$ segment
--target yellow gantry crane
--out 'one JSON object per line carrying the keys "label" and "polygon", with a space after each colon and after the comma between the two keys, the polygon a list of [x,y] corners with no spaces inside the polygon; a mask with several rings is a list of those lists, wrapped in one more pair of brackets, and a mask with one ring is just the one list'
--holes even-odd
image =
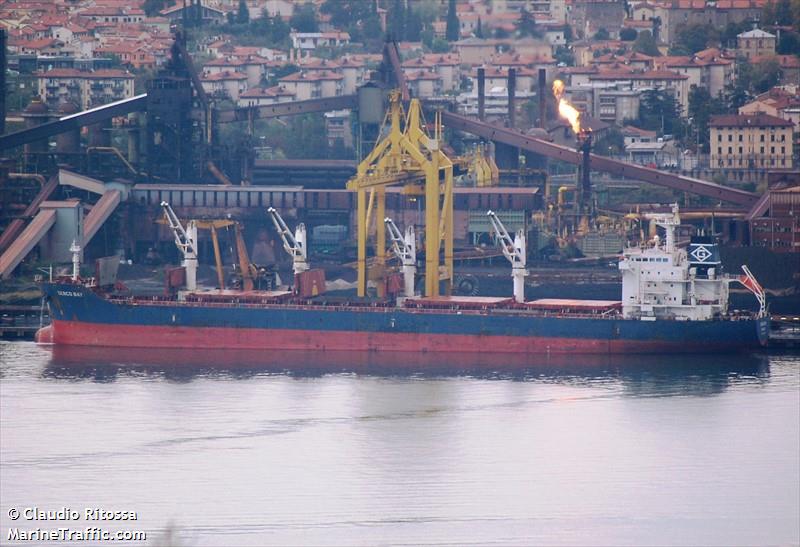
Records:
{"label": "yellow gantry crane", "polygon": [[[348,181],[347,188],[357,193],[358,261],[358,296],[366,296],[367,280],[367,241],[371,226],[375,226],[375,260],[372,267],[375,278],[383,276],[386,255],[385,198],[386,186],[403,183],[405,195],[423,195],[425,199],[425,296],[438,296],[440,280],[447,280],[449,289],[453,276],[453,163],[441,150],[442,127],[440,114],[437,113],[433,139],[426,132],[419,99],[411,99],[406,117],[398,90],[389,94],[390,106],[383,124],[389,123],[390,131],[359,165],[356,176]],[[441,256],[442,246],[444,250],[443,265]]]}

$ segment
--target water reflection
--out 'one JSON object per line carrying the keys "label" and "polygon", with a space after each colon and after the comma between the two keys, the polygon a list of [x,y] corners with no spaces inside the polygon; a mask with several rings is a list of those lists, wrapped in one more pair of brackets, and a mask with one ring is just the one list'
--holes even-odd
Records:
{"label": "water reflection", "polygon": [[262,351],[133,349],[53,346],[50,360],[43,373],[44,377],[72,380],[88,379],[98,382],[113,382],[120,375],[139,375],[162,378],[176,382],[188,382],[199,377],[242,379],[266,375],[284,375],[300,378],[346,373],[375,376],[436,377],[464,376],[483,379],[549,382],[599,386],[606,382],[622,382],[630,396],[708,395],[721,392],[733,381],[764,382],[769,376],[769,360],[765,354],[724,355],[636,356],[604,355],[477,355],[473,353],[421,354],[350,352]]}

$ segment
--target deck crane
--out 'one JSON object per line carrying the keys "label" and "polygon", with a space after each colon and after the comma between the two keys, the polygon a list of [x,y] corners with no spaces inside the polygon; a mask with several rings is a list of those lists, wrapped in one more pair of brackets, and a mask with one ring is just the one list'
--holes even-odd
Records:
{"label": "deck crane", "polygon": [[304,223],[299,223],[296,228],[293,235],[287,225],[281,216],[275,208],[271,207],[267,210],[282,240],[284,249],[292,257],[293,265],[293,273],[296,275],[308,270],[309,266],[307,258],[307,238],[306,229]]}
{"label": "deck crane", "polygon": [[161,204],[166,220],[173,232],[176,245],[183,256],[182,264],[185,268],[186,272],[186,289],[193,292],[197,287],[196,281],[197,277],[198,260],[197,255],[197,227],[195,222],[190,220],[187,224],[186,228],[183,227],[174,211],[166,201],[162,201]]}
{"label": "deck crane", "polygon": [[401,262],[404,279],[404,292],[406,297],[412,297],[415,295],[414,290],[416,270],[416,249],[415,232],[412,224],[407,227],[404,236],[390,217],[386,217],[384,220],[392,246],[393,252]]}
{"label": "deck crane", "polygon": [[494,230],[500,240],[504,256],[511,262],[512,266],[513,290],[515,302],[523,303],[525,299],[524,290],[524,279],[527,274],[526,265],[526,250],[525,233],[522,228],[517,231],[513,240],[496,213],[491,210],[487,212]]}

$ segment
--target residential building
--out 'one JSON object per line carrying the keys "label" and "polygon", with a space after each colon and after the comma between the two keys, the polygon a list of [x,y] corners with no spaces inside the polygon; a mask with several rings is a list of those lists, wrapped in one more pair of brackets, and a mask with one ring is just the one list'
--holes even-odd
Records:
{"label": "residential building", "polygon": [[409,89],[414,97],[421,98],[432,97],[442,93],[442,79],[436,72],[432,71],[418,70],[406,74],[406,79]]}
{"label": "residential building", "polygon": [[454,50],[459,56],[462,63],[470,65],[477,65],[488,61],[494,55],[510,48],[510,41],[502,39],[485,39],[473,37],[457,41],[452,44]]}
{"label": "residential building", "polygon": [[605,29],[612,38],[618,38],[625,16],[624,4],[616,0],[573,0],[571,9],[567,14],[567,21],[572,27],[577,37],[586,38],[591,38],[601,29]]}
{"label": "residential building", "polygon": [[358,88],[365,82],[368,77],[368,71],[364,61],[355,57],[345,57],[340,60],[339,67],[340,72],[343,77],[342,84],[342,93],[346,95],[355,94]]}
{"label": "residential building", "polygon": [[[184,10],[186,10],[186,17],[190,19],[197,18],[196,9],[197,11],[197,4],[192,5],[190,2],[179,2],[160,11],[160,15],[169,19],[171,23],[176,23],[180,21],[184,18]],[[224,22],[226,15],[226,11],[206,0],[199,0],[200,12],[199,18],[206,22],[214,22],[219,23]],[[236,8],[229,8],[232,10]]]}
{"label": "residential building", "polygon": [[80,106],[82,110],[134,96],[134,76],[124,71],[115,69],[103,69],[92,72],[85,72],[74,69],[54,69],[49,71],[36,73],[38,77],[38,92],[41,99],[51,107],[55,108],[61,102],[68,100]]}
{"label": "residential building", "polygon": [[[580,81],[585,81],[591,84],[601,83],[614,84],[620,89],[626,89],[643,91],[648,90],[661,90],[671,93],[676,99],[684,113],[688,110],[688,95],[689,89],[687,75],[667,70],[651,70],[647,71],[627,70],[622,67],[616,67],[612,70],[602,71],[588,71],[584,74],[571,73],[571,85],[580,85]],[[575,78],[576,74],[579,78]]]}
{"label": "residential building", "polygon": [[[509,69],[495,66],[488,66],[484,68],[485,89],[507,89]],[[515,68],[516,92],[530,92],[534,90],[537,82],[537,73],[533,70],[526,68]],[[470,74],[471,88],[477,91],[477,67]]]}
{"label": "residential building", "polygon": [[763,63],[776,62],[780,70],[782,84],[791,84],[800,85],[800,57],[793,55],[766,55],[762,56],[751,58],[751,64],[756,65]]}
{"label": "residential building", "polygon": [[247,90],[247,75],[240,72],[230,71],[225,71],[216,73],[204,75],[201,79],[201,84],[206,92],[218,98],[227,98],[235,102],[238,102],[240,95]]}
{"label": "residential building", "polygon": [[625,146],[626,146],[636,143],[648,143],[657,142],[657,132],[643,129],[633,126],[627,126],[622,127],[621,132],[623,136]]}
{"label": "residential building", "polygon": [[[284,18],[289,18],[294,14],[295,2],[288,0],[266,0],[263,4],[263,10],[264,8],[271,17],[278,16]],[[262,3],[262,0],[258,3]]]}
{"label": "residential building", "polygon": [[[501,54],[497,54],[490,59],[488,65],[502,70],[503,69],[507,70],[514,67],[517,71],[518,75],[523,74],[538,73],[538,69],[542,68],[546,70],[549,79],[552,76],[556,68],[557,62],[549,53],[543,55],[539,54],[524,54],[513,50],[509,52]],[[520,72],[523,68],[524,71]]]}
{"label": "residential building", "polygon": [[568,87],[566,91],[569,100],[577,108],[583,112],[601,121],[622,126],[626,120],[637,119],[639,114],[641,91],[629,89],[624,86],[602,82],[596,82],[592,84]]}
{"label": "residential building", "polygon": [[262,106],[294,101],[295,97],[294,93],[281,86],[274,86],[269,88],[257,87],[249,89],[239,95],[238,107],[253,107]]}
{"label": "residential building", "polygon": [[335,47],[349,44],[350,40],[350,35],[346,32],[333,31],[329,32],[314,32],[310,33],[294,32],[289,33],[292,44],[292,48],[304,52],[308,52],[312,51],[318,47]]}
{"label": "residential building", "polygon": [[138,7],[108,6],[92,6],[77,12],[79,16],[85,20],[91,20],[101,26],[114,26],[127,23],[142,23],[146,15],[144,11]]}
{"label": "residential building", "polygon": [[660,19],[659,37],[662,42],[669,43],[674,43],[682,26],[695,24],[702,25],[708,24],[718,29],[723,29],[730,23],[741,23],[745,21],[754,21],[760,18],[763,4],[763,0],[718,0],[714,1],[700,0],[666,0],[655,4],[654,15]]}
{"label": "residential building", "polygon": [[791,121],[795,127],[795,132],[800,133],[800,86],[796,85],[784,85],[786,86],[775,87],[766,92],[759,95],[752,101],[739,108],[739,114],[753,114],[762,113]]}
{"label": "residential building", "polygon": [[713,115],[709,124],[710,134],[710,169],[789,169],[793,166],[792,155],[793,122],[766,114]]}
{"label": "residential building", "polygon": [[434,72],[440,77],[440,87],[442,92],[455,91],[460,88],[460,59],[457,55],[451,54],[431,54],[407,60],[402,63],[402,67],[403,71],[407,76],[421,72]]}
{"label": "residential building", "polygon": [[737,47],[738,53],[748,59],[768,55],[774,55],[776,51],[776,36],[760,29],[754,29],[737,35]]}
{"label": "residential building", "polygon": [[725,91],[725,87],[733,83],[734,71],[734,60],[712,55],[705,58],[695,54],[695,56],[665,57],[659,57],[653,58],[656,68],[669,70],[686,75],[689,88],[694,86],[707,88],[710,94],[714,97]]}
{"label": "residential building", "polygon": [[337,96],[342,94],[344,78],[342,74],[327,70],[307,72],[302,70],[284,77],[279,80],[280,85],[292,93],[294,93],[296,100],[307,100],[316,98]]}
{"label": "residential building", "polygon": [[329,146],[333,146],[338,142],[342,144],[345,148],[353,148],[354,142],[353,133],[351,125],[351,114],[350,110],[338,110],[336,111],[326,112],[324,115],[326,134]]}

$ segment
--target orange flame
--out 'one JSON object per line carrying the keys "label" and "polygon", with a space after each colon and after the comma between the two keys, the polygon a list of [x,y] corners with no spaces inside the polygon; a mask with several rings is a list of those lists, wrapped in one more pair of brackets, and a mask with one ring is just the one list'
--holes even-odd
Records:
{"label": "orange flame", "polygon": [[552,87],[554,96],[558,102],[558,107],[559,115],[568,121],[576,135],[581,131],[580,118],[580,112],[571,105],[569,103],[563,96],[565,91],[565,84],[560,80],[555,80]]}

